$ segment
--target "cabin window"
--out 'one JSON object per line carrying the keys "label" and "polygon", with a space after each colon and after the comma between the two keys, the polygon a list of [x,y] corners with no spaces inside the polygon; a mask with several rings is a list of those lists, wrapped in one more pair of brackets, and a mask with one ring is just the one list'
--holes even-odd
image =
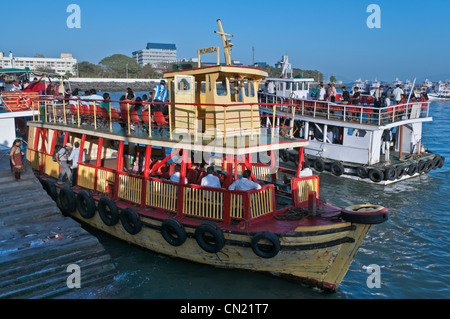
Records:
{"label": "cabin window", "polygon": [[211,80],[209,74],[208,77],[208,91],[211,92]]}
{"label": "cabin window", "polygon": [[254,97],[255,95],[254,80],[252,79],[246,79],[246,88],[245,92],[247,97]]}
{"label": "cabin window", "polygon": [[289,82],[284,83],[286,84],[286,90],[291,90],[291,83]]}
{"label": "cabin window", "polygon": [[223,81],[217,81],[216,84],[216,89],[217,95],[222,96],[226,96],[228,93],[226,80],[221,80]]}
{"label": "cabin window", "polygon": [[190,84],[186,79],[182,78],[183,79],[179,80],[178,85],[178,90],[181,91],[190,91],[191,87],[190,89]]}

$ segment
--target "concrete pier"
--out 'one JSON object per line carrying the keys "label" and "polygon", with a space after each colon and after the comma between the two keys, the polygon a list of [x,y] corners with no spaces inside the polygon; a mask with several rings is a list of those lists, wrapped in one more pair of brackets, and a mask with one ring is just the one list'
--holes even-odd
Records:
{"label": "concrete pier", "polygon": [[[0,162],[0,298],[26,299],[35,298],[96,298],[94,291],[99,291],[112,283],[116,274],[116,270],[109,255],[95,237],[82,228],[80,224],[68,217],[64,217],[55,203],[42,188],[39,182],[28,165],[20,181],[15,181],[14,176],[11,172],[8,154]],[[0,151],[0,157],[5,154]]]}

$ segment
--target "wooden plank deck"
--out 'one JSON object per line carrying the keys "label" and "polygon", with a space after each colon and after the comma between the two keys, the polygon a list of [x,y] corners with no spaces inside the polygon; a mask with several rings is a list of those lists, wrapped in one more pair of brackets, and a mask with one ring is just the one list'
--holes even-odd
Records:
{"label": "wooden plank deck", "polygon": [[[93,289],[101,289],[112,283],[116,274],[116,270],[109,255],[95,237],[82,228],[80,224],[68,217],[64,217],[55,203],[42,188],[39,182],[28,165],[20,181],[15,181],[9,165],[9,156],[5,156],[0,162],[0,298],[22,299],[37,298],[70,298],[75,292],[77,296],[92,296]],[[80,288],[74,288],[70,289],[67,285],[67,279],[73,273],[67,271],[70,264],[77,264],[80,268]]]}

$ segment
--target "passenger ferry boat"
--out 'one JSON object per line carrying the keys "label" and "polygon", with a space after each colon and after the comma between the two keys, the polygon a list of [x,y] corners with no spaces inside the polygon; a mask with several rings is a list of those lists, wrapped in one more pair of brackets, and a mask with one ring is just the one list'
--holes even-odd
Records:
{"label": "passenger ferry boat", "polygon": [[[100,108],[96,101],[67,99],[45,99],[40,102],[39,111],[29,126],[27,160],[36,173],[49,195],[53,197],[63,212],[82,222],[126,241],[162,254],[215,266],[273,273],[330,291],[337,290],[364,239],[372,225],[384,222],[388,217],[386,208],[367,204],[340,208],[322,201],[319,196],[319,177],[307,173],[303,166],[303,150],[309,141],[290,137],[278,137],[261,125],[260,106],[257,100],[257,86],[267,72],[256,68],[231,66],[230,51],[231,45],[218,19],[225,55],[225,65],[219,64],[219,46],[200,50],[198,54],[217,52],[218,65],[184,70],[165,73],[170,95],[166,116],[151,108],[149,112],[143,111],[140,115],[129,107],[137,102],[122,100],[120,116],[116,108]],[[79,143],[81,151],[78,160],[76,186],[55,184],[61,168],[52,159],[53,151],[62,133],[64,137],[62,145]],[[298,148],[299,164],[295,170],[277,168],[277,152],[290,147]],[[203,161],[213,167],[223,187],[215,188],[201,185],[201,179],[205,173],[196,169],[196,164]],[[229,190],[229,186],[242,175],[245,170],[252,170],[251,178],[260,188],[251,190]],[[169,180],[177,164],[180,165],[179,182]],[[126,167],[132,158],[135,170]],[[167,154],[161,148],[172,149]]]}
{"label": "passenger ferry boat", "polygon": [[[444,157],[424,149],[422,138],[423,123],[433,121],[429,114],[430,102],[417,100],[376,108],[372,96],[362,95],[358,105],[346,104],[341,103],[338,96],[335,103],[308,99],[291,99],[260,93],[259,98],[261,102],[273,101],[259,107],[269,120],[274,113],[284,113],[284,118],[277,117],[277,122],[266,122],[277,134],[294,136],[310,140],[305,149],[307,163],[317,172],[327,172],[334,175],[365,182],[387,185],[398,181],[428,173],[432,169],[441,168],[445,161]],[[288,164],[297,161],[298,157],[294,150],[279,152],[283,162]],[[391,136],[387,148],[382,136],[385,131]]]}
{"label": "passenger ferry boat", "polygon": [[450,83],[448,82],[444,82],[440,81],[438,87],[436,91],[428,94],[428,96],[430,100],[450,100]]}
{"label": "passenger ferry boat", "polygon": [[[55,74],[31,71],[28,68],[24,69],[10,68],[8,69],[0,69],[0,77],[5,78],[10,82],[18,83],[15,91],[11,91],[5,86],[3,91],[0,91],[0,134],[1,138],[0,145],[0,149],[8,149],[12,146],[13,142],[16,138],[20,138],[26,141],[26,135],[27,131],[26,122],[32,119],[33,111],[33,105],[37,110],[40,98],[51,97],[44,94],[49,83],[45,82],[43,78],[51,78],[59,80],[62,76]],[[24,80],[30,80],[30,85],[24,89],[19,89],[19,82]],[[38,77],[41,81],[33,82],[33,77]]]}

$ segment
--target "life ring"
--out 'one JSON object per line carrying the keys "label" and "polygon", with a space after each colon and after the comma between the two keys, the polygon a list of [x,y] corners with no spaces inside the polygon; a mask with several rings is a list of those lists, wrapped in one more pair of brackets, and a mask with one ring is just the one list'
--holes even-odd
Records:
{"label": "life ring", "polygon": [[403,176],[406,172],[406,167],[402,165],[400,165],[396,167],[397,174],[397,178],[399,179],[403,177]]}
{"label": "life ring", "polygon": [[427,162],[425,160],[421,160],[417,165],[417,170],[419,174],[422,174],[425,170]]}
{"label": "life ring", "polygon": [[77,207],[78,211],[83,218],[87,219],[92,218],[95,214],[95,202],[91,195],[87,192],[87,191],[83,190],[77,194]]}
{"label": "life ring", "polygon": [[75,193],[74,194],[73,190],[67,187],[64,187],[60,189],[58,197],[59,197],[60,208],[64,215],[65,214],[69,214],[73,212],[76,209],[77,205]]}
{"label": "life ring", "polygon": [[285,162],[288,162],[289,160],[289,155],[287,151],[283,149],[284,150],[280,150],[279,155],[281,159]]}
{"label": "life ring", "polygon": [[417,163],[412,163],[408,166],[407,170],[407,174],[410,176],[412,176],[417,173],[417,169],[418,167]]}
{"label": "life ring", "polygon": [[204,223],[199,225],[195,231],[194,235],[197,242],[200,247],[207,252],[212,253],[216,253],[222,250],[225,243],[225,239],[223,234],[221,230],[217,226],[210,223]]}
{"label": "life ring", "polygon": [[358,176],[359,177],[364,179],[368,177],[368,169],[365,167],[361,166],[356,169],[356,173]]}
{"label": "life ring", "polygon": [[382,171],[376,168],[373,168],[369,170],[368,176],[372,181],[377,183],[382,181],[384,179],[384,175]]}
{"label": "life ring", "polygon": [[113,226],[117,224],[119,217],[118,209],[114,201],[114,200],[109,197],[102,197],[99,201],[97,207],[99,214],[100,217],[106,226]]}
{"label": "life ring", "polygon": [[366,204],[361,205],[355,205],[347,207],[341,211],[341,216],[345,221],[362,224],[379,224],[385,222],[388,218],[388,209],[382,206],[378,205]]}
{"label": "life ring", "polygon": [[125,208],[127,209],[122,210],[120,214],[120,219],[122,224],[124,228],[129,234],[134,235],[140,232],[142,228],[142,222],[138,214],[134,209],[130,208]]}
{"label": "life ring", "polygon": [[[278,237],[273,233],[264,231],[258,233],[252,238],[251,245],[253,252],[260,257],[265,258],[272,258],[276,256],[280,250],[280,241]],[[259,243],[263,241],[266,243]]]}
{"label": "life ring", "polygon": [[[31,106],[31,100],[32,99],[28,98],[22,96],[19,96],[16,101],[17,106],[23,109],[29,109]],[[21,101],[25,99],[26,107],[22,107],[21,105]]]}
{"label": "life ring", "polygon": [[396,179],[397,177],[397,171],[394,167],[390,167],[390,166],[386,168],[384,172],[384,179],[387,180],[392,181]]}
{"label": "life ring", "polygon": [[171,245],[176,247],[181,245],[185,242],[187,237],[186,232],[183,225],[177,220],[172,218],[170,218],[163,221],[161,227],[161,233],[165,240]]}
{"label": "life ring", "polygon": [[55,184],[48,180],[43,180],[42,184],[43,188],[51,198],[55,201],[56,201],[58,196],[57,193]]}
{"label": "life ring", "polygon": [[333,162],[330,167],[330,171],[335,175],[337,176],[341,176],[344,172],[344,168],[345,169],[342,163],[338,162]]}
{"label": "life ring", "polygon": [[289,98],[291,101],[295,99],[295,94],[296,93],[292,92],[289,94]]}
{"label": "life ring", "polygon": [[318,172],[322,172],[325,168],[325,163],[319,158],[315,160],[314,159],[313,165],[314,169],[318,171]]}

